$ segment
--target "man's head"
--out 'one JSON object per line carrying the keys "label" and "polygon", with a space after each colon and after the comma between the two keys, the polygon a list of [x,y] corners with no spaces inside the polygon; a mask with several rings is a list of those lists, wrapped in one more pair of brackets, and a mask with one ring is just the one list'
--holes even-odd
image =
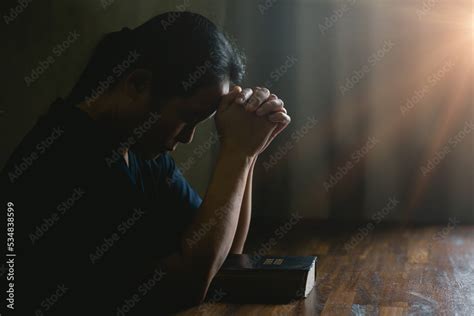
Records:
{"label": "man's head", "polygon": [[[154,18],[132,30],[126,29],[106,35],[99,44],[69,98],[71,103],[85,105],[89,112],[94,112],[94,108],[105,107],[109,113],[98,115],[117,122],[122,137],[134,136],[138,143],[133,149],[146,158],[150,158],[175,147],[177,143],[189,143],[192,139],[196,125],[214,113],[221,97],[229,92],[229,87],[240,82],[244,74],[244,66],[241,55],[228,39],[211,21],[200,15],[187,12],[168,12]],[[155,121],[156,113],[161,117]],[[134,134],[136,127],[138,132]]]}

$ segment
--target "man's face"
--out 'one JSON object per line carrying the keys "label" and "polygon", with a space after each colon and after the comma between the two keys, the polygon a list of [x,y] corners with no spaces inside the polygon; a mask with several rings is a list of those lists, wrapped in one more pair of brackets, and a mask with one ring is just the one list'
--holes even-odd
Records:
{"label": "man's face", "polygon": [[[144,117],[144,123],[138,127],[142,137],[137,137],[137,144],[131,148],[145,159],[152,159],[167,151],[174,151],[179,143],[187,144],[192,141],[195,131],[197,125],[203,121],[210,118],[215,112],[222,96],[229,92],[229,81],[226,80],[218,84],[199,89],[193,96],[185,98],[173,98],[160,106],[159,114],[159,120],[155,119],[156,115],[152,115],[153,111],[149,111]],[[152,109],[151,101],[145,108]],[[150,124],[146,124],[147,120]]]}

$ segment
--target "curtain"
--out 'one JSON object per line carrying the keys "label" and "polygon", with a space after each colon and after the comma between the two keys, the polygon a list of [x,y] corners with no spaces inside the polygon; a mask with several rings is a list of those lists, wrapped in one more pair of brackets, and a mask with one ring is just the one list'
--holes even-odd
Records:
{"label": "curtain", "polygon": [[259,159],[256,171],[254,200],[255,216],[288,216],[295,211],[307,218],[352,219],[368,219],[378,216],[384,220],[407,220],[421,222],[446,221],[454,217],[463,222],[473,221],[473,150],[474,121],[472,99],[472,2],[463,0],[428,2],[416,1],[333,1],[287,0],[257,1],[244,0],[239,2],[227,1],[223,26],[244,50],[248,59],[246,86],[265,85],[282,98],[293,120],[290,126]]}

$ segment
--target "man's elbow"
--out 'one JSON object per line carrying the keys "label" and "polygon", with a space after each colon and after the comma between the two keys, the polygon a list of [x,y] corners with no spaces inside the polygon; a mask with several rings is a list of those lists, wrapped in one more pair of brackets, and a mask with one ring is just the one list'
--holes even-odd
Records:
{"label": "man's elbow", "polygon": [[197,305],[203,303],[207,295],[208,290],[211,284],[214,277],[222,264],[221,259],[217,257],[213,256],[208,256],[210,257],[202,258],[193,268],[194,279],[196,286],[195,290],[194,303]]}
{"label": "man's elbow", "polygon": [[188,284],[193,284],[190,296],[190,302],[195,305],[201,304],[205,300],[209,286],[225,260],[230,249],[226,251],[210,244],[208,245],[202,245],[199,247],[189,247],[189,245],[183,242],[180,254],[180,265],[185,272],[184,274],[188,276],[189,282]]}
{"label": "man's elbow", "polygon": [[180,271],[175,271],[181,276],[177,277],[182,280],[175,283],[178,288],[177,291],[181,291],[181,301],[188,306],[193,306],[198,305],[204,302],[210,285],[214,277],[221,265],[221,259],[213,254],[209,254],[196,257],[181,256]]}

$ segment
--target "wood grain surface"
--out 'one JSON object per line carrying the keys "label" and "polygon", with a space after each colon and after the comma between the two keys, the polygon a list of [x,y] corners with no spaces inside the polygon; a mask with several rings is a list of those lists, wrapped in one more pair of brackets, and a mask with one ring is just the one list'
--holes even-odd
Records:
{"label": "wood grain surface", "polygon": [[248,305],[226,304],[222,298],[222,293],[217,293],[211,302],[180,312],[179,315],[373,315],[474,315],[474,226],[463,225],[447,222],[443,225],[420,226],[396,224],[390,225],[363,223],[357,225],[321,222],[301,222],[291,225],[284,221],[269,224],[267,220],[252,224],[245,252],[275,255],[315,255],[319,257],[317,284],[308,298],[283,305]]}

